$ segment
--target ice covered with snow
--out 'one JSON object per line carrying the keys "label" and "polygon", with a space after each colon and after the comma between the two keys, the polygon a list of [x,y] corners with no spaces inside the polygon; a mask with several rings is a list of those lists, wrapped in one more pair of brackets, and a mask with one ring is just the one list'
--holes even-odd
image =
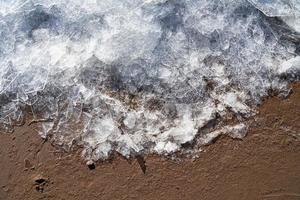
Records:
{"label": "ice covered with snow", "polygon": [[[221,134],[227,134],[236,138],[244,137],[246,128],[244,121],[255,113],[255,107],[272,89],[285,95],[288,90],[287,84],[291,81],[299,80],[300,67],[300,31],[299,18],[300,2],[296,0],[217,0],[94,0],[0,0],[0,122],[2,131],[12,131],[14,126],[23,121],[26,113],[30,114],[37,123],[41,136],[50,138],[57,144],[67,149],[74,145],[80,145],[84,147],[83,155],[90,160],[106,159],[114,150],[127,157],[147,153],[169,154],[183,149],[186,144],[204,144]],[[238,124],[232,126],[222,123],[230,119],[237,120]]]}

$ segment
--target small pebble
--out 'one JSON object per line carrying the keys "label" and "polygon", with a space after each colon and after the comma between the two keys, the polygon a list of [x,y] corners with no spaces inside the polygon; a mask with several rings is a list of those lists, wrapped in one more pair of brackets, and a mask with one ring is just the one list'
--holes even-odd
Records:
{"label": "small pebble", "polygon": [[88,162],[86,163],[88,167],[90,170],[94,170],[96,166],[95,165],[95,164],[92,160],[88,160],[90,161],[86,161]]}

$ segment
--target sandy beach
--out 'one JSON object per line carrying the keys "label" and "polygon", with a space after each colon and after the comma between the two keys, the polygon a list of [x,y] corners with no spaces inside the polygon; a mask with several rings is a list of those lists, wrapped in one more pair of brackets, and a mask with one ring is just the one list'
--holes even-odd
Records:
{"label": "sandy beach", "polygon": [[300,200],[300,0],[220,0],[216,1],[206,0],[84,0],[0,0],[0,200],[196,200]]}
{"label": "sandy beach", "polygon": [[213,144],[207,146],[197,159],[190,159],[180,156],[176,159],[152,155],[145,157],[144,173],[140,166],[140,160],[134,159],[128,160],[117,155],[108,161],[96,163],[95,168],[87,166],[80,154],[80,148],[70,153],[63,152],[46,141],[42,140],[32,126],[25,125],[17,128],[13,134],[0,134],[0,200],[16,200],[51,199],[55,200],[108,199],[210,199],[239,199],[252,200],[256,199],[275,200],[293,200],[300,199],[300,144],[299,140],[300,124],[300,84],[294,84],[292,94],[286,99],[281,99],[274,97],[266,99],[260,107],[259,112],[252,120],[248,134],[243,140],[235,140],[225,136],[220,138]]}

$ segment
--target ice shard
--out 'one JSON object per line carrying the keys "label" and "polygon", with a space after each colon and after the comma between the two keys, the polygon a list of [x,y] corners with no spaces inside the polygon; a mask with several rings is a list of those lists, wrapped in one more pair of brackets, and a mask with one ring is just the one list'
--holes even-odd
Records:
{"label": "ice shard", "polygon": [[[106,159],[114,150],[127,157],[134,155],[155,152],[161,154],[168,154],[182,150],[189,144],[203,145],[204,141],[210,141],[212,136],[227,132],[233,137],[241,137],[245,135],[245,120],[255,114],[255,109],[262,97],[268,96],[270,91],[275,91],[282,96],[288,93],[288,82],[299,80],[300,66],[299,10],[300,4],[298,0],[283,1],[253,0],[136,0],[132,1],[116,0],[70,0],[0,0],[0,128],[5,131],[12,131],[14,126],[24,120],[25,115],[36,121],[42,137],[49,137],[57,144],[67,149],[74,145],[82,145],[84,149],[83,155],[90,160]],[[227,126],[228,117],[239,121],[236,126]]]}

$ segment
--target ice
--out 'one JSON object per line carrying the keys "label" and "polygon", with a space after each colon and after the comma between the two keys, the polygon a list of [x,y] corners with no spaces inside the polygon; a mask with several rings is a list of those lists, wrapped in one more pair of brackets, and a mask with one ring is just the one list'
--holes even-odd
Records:
{"label": "ice", "polygon": [[296,74],[298,73],[295,73],[295,72],[300,71],[300,57],[298,56],[294,58],[292,58],[283,62],[282,63],[279,67],[278,69],[278,73],[281,74],[293,74],[293,71],[295,75]]}
{"label": "ice", "polygon": [[300,4],[299,0],[276,0],[272,1],[268,0],[249,0],[249,2],[253,4],[255,7],[261,11],[266,15],[272,17],[279,17],[289,26],[295,31],[300,32]]}
{"label": "ice", "polygon": [[297,10],[295,9],[299,8],[299,1],[297,0],[271,0],[249,0],[254,6],[260,10],[265,14],[268,16],[272,17],[279,16],[287,16],[294,15],[294,14]]}
{"label": "ice", "polygon": [[279,16],[289,16],[297,14],[294,12],[299,12],[300,5],[298,0],[249,0],[255,7],[262,11],[262,12],[268,16],[272,17]]}
{"label": "ice", "polygon": [[251,113],[250,111],[251,111],[249,107],[244,103],[242,103],[246,101],[247,97],[244,93],[241,93],[234,91],[226,93],[222,96],[219,96],[217,97],[220,102],[226,107],[229,107],[232,111],[236,113],[240,113],[244,114]]}
{"label": "ice", "polygon": [[[226,134],[235,138],[245,137],[247,126],[247,119],[256,113],[256,107],[264,96],[275,90],[282,96],[288,93],[288,82],[300,80],[300,64],[299,1],[237,0],[185,0],[138,0],[134,1],[114,0],[31,0],[0,0],[0,128],[4,131],[12,131],[15,125],[22,124],[26,113],[31,114],[42,137],[52,139],[54,143],[68,150],[75,144],[83,147],[83,156],[90,161],[107,158],[115,151],[127,157],[150,153],[167,154],[186,150],[186,146],[197,147],[210,142],[221,134]],[[227,121],[238,121],[236,126],[228,125]]]}
{"label": "ice", "polygon": [[223,128],[213,131],[200,138],[198,141],[201,145],[205,145],[209,144],[215,139],[221,135],[228,135],[233,138],[237,139],[241,139],[245,137],[247,132],[247,127],[245,124],[241,123],[240,124],[224,126]]}

